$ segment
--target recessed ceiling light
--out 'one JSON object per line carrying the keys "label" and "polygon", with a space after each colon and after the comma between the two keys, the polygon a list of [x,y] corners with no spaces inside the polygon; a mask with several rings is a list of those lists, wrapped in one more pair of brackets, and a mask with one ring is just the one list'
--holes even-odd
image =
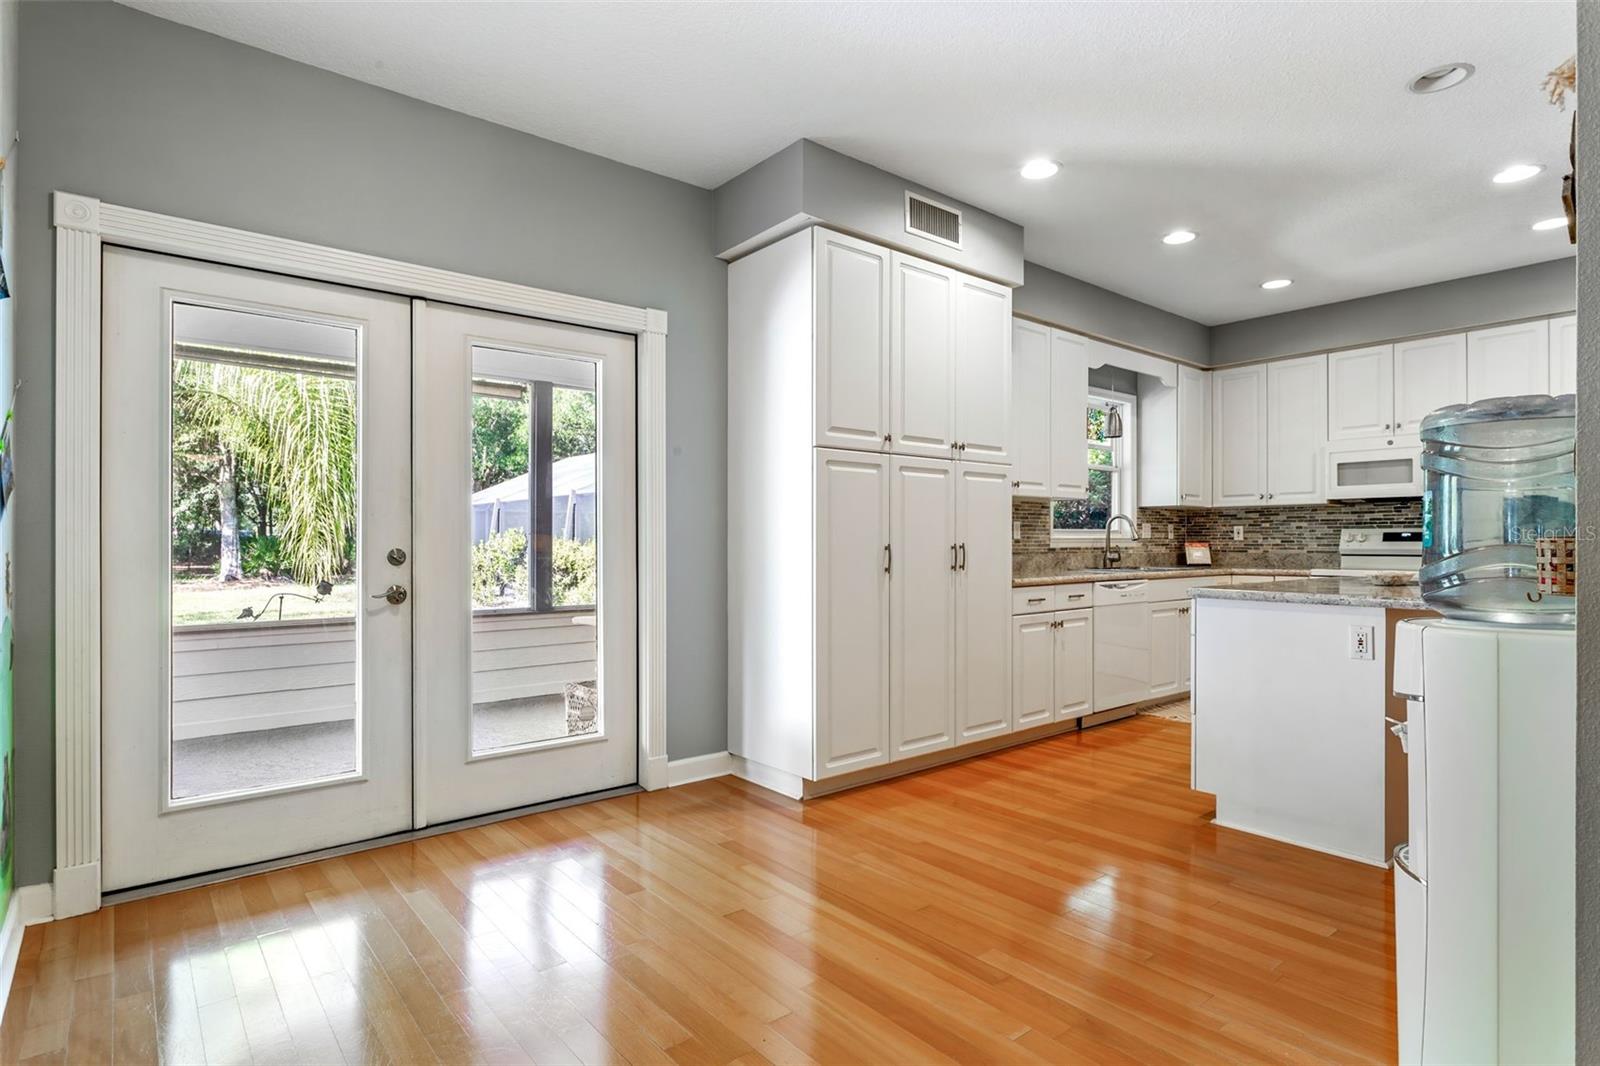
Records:
{"label": "recessed ceiling light", "polygon": [[1273,290],[1285,288],[1292,284],[1292,279],[1273,279],[1261,283],[1261,288],[1268,290]]}
{"label": "recessed ceiling light", "polygon": [[1195,240],[1197,235],[1191,231],[1182,229],[1178,229],[1170,232],[1163,236],[1162,240],[1164,244],[1173,245],[1179,245],[1186,244]]}
{"label": "recessed ceiling light", "polygon": [[1411,81],[1408,86],[1410,91],[1417,94],[1429,94],[1439,92],[1461,84],[1475,72],[1475,67],[1468,63],[1452,63],[1436,67],[1423,73]]}
{"label": "recessed ceiling light", "polygon": [[1543,171],[1544,167],[1538,164],[1513,164],[1496,173],[1492,179],[1495,184],[1509,184],[1528,180]]}
{"label": "recessed ceiling light", "polygon": [[1566,216],[1559,216],[1541,220],[1532,224],[1532,229],[1536,231],[1542,231],[1566,228],[1568,223]]}
{"label": "recessed ceiling light", "polygon": [[1028,180],[1042,180],[1053,176],[1060,170],[1060,164],[1054,160],[1042,158],[1026,161],[1020,168],[1020,176]]}

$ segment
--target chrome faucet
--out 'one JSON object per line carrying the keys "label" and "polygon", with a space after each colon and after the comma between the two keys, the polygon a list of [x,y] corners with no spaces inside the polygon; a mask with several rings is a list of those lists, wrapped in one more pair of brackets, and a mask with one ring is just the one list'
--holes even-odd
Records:
{"label": "chrome faucet", "polygon": [[1121,558],[1120,549],[1114,549],[1111,545],[1111,532],[1113,526],[1119,519],[1127,523],[1133,541],[1139,541],[1138,532],[1131,518],[1124,514],[1115,514],[1108,519],[1105,526],[1105,539],[1103,553],[1103,567],[1107,569],[1114,568]]}

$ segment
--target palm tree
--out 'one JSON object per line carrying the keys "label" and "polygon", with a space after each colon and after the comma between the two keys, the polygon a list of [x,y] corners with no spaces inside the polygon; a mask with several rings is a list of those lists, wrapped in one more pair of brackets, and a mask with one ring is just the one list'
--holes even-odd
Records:
{"label": "palm tree", "polygon": [[174,410],[187,426],[214,434],[220,452],[218,482],[223,548],[222,578],[228,579],[230,538],[236,576],[238,547],[237,500],[233,498],[236,466],[243,463],[267,486],[277,516],[283,555],[295,580],[310,583],[335,576],[346,568],[355,522],[355,470],[356,420],[354,382],[342,376],[264,369],[231,363],[178,359],[174,375]]}

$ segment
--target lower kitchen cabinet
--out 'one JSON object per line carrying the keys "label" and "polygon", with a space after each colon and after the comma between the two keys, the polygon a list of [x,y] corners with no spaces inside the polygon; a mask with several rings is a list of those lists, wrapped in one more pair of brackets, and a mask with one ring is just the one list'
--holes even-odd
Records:
{"label": "lower kitchen cabinet", "polygon": [[[956,543],[954,612],[956,624],[955,683],[956,743],[962,743],[1011,731],[1010,658],[1012,489],[1009,468],[995,465],[960,462],[954,464],[954,490]],[[907,581],[934,581],[940,574],[908,574]]]}
{"label": "lower kitchen cabinet", "polygon": [[1150,680],[1149,697],[1153,699],[1181,694],[1189,689],[1190,663],[1189,623],[1191,600],[1156,603],[1150,606]]}
{"label": "lower kitchen cabinet", "polygon": [[1012,728],[1019,730],[1078,718],[1093,712],[1093,610],[1083,609],[1016,616],[1012,625]]}

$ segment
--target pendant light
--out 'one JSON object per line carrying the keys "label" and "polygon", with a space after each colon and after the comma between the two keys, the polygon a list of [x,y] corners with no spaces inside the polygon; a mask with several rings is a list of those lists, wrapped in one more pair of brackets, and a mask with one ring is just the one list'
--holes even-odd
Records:
{"label": "pendant light", "polygon": [[1104,424],[1104,438],[1108,440],[1121,438],[1123,434],[1123,421],[1116,404],[1106,404],[1106,416]]}

